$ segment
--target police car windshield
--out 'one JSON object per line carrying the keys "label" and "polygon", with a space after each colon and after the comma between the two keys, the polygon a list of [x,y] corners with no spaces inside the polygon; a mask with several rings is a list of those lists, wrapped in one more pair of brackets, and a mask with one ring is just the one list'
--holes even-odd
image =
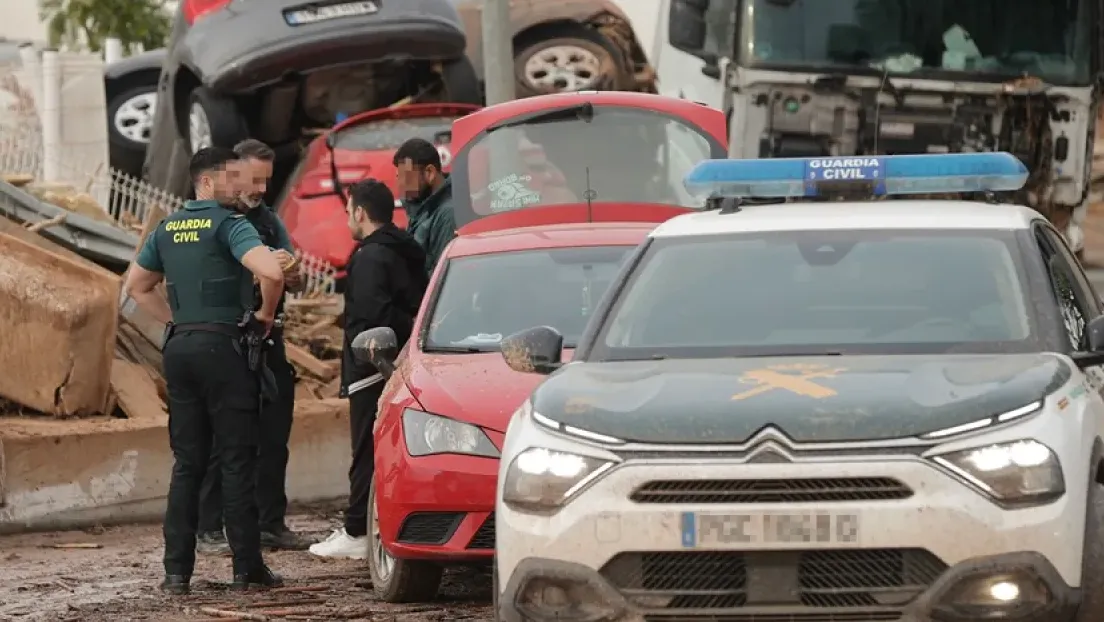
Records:
{"label": "police car windshield", "polygon": [[536,118],[529,122],[502,126],[482,135],[456,156],[453,171],[462,179],[453,181],[466,191],[471,205],[464,208],[479,217],[520,209],[585,202],[589,186],[593,202],[643,203],[701,208],[701,201],[686,192],[681,180],[692,167],[704,159],[726,157],[723,146],[683,119],[644,109],[596,105],[590,115],[570,114],[562,117]]}
{"label": "police car windshield", "polygon": [[596,357],[616,359],[662,356],[728,356],[803,353],[905,353],[1033,351],[1036,340],[1014,234],[1001,231],[913,231],[845,230],[718,235],[655,239],[642,259],[599,338]]}
{"label": "police car windshield", "polygon": [[632,247],[620,246],[600,246],[509,252],[456,258],[449,260],[446,274],[428,324],[424,350],[429,351],[493,351],[498,349],[501,339],[521,330],[540,325],[553,326],[565,336],[565,347],[574,347],[596,306],[605,293]]}

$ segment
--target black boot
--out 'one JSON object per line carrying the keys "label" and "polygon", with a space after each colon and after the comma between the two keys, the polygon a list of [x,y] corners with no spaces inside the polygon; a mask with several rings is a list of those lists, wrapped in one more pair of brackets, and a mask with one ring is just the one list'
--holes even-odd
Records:
{"label": "black boot", "polygon": [[187,595],[190,591],[190,576],[182,575],[170,575],[165,576],[160,585],[161,591],[173,595]]}
{"label": "black boot", "polygon": [[267,566],[262,563],[256,570],[246,573],[235,573],[230,588],[232,590],[243,591],[253,588],[268,588],[281,587],[284,583],[283,578],[279,575],[271,571]]}
{"label": "black boot", "polygon": [[262,547],[279,550],[306,550],[312,542],[308,541],[297,533],[292,531],[285,526],[281,526],[280,528],[271,530],[262,530],[260,534],[260,540]]}

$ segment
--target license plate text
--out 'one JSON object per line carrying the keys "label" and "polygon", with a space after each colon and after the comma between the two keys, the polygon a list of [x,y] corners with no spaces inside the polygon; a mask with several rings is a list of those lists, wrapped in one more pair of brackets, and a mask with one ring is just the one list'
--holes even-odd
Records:
{"label": "license plate text", "polygon": [[858,542],[859,532],[858,515],[817,512],[794,514],[699,514],[685,511],[681,517],[682,543],[683,547],[726,547],[743,544],[796,543],[819,544],[853,544]]}

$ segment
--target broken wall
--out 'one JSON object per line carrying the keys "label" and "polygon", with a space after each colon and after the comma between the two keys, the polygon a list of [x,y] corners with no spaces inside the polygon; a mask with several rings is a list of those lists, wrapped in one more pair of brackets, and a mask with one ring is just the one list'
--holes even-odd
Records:
{"label": "broken wall", "polygon": [[77,262],[8,234],[0,233],[0,370],[0,397],[35,410],[60,416],[80,416],[106,411],[110,404],[110,372],[114,354],[121,283],[118,277],[95,266]]}

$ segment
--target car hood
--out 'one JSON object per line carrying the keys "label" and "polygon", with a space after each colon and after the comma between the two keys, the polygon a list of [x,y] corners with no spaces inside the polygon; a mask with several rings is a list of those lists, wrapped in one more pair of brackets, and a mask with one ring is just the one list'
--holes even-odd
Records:
{"label": "car hood", "polygon": [[1023,407],[1060,388],[1073,374],[1070,364],[1051,354],[987,355],[854,356],[685,360],[569,364],[534,391],[533,408],[547,418],[630,442],[741,444],[771,425],[796,442],[838,442],[887,439],[913,436],[960,425]]}
{"label": "car hood", "polygon": [[[519,373],[509,368],[499,352],[474,354],[437,354],[423,353],[409,359],[403,371],[406,376],[408,388],[426,411],[504,433],[511,416],[545,377],[534,374]],[[565,351],[564,358],[570,358],[571,351]]]}

